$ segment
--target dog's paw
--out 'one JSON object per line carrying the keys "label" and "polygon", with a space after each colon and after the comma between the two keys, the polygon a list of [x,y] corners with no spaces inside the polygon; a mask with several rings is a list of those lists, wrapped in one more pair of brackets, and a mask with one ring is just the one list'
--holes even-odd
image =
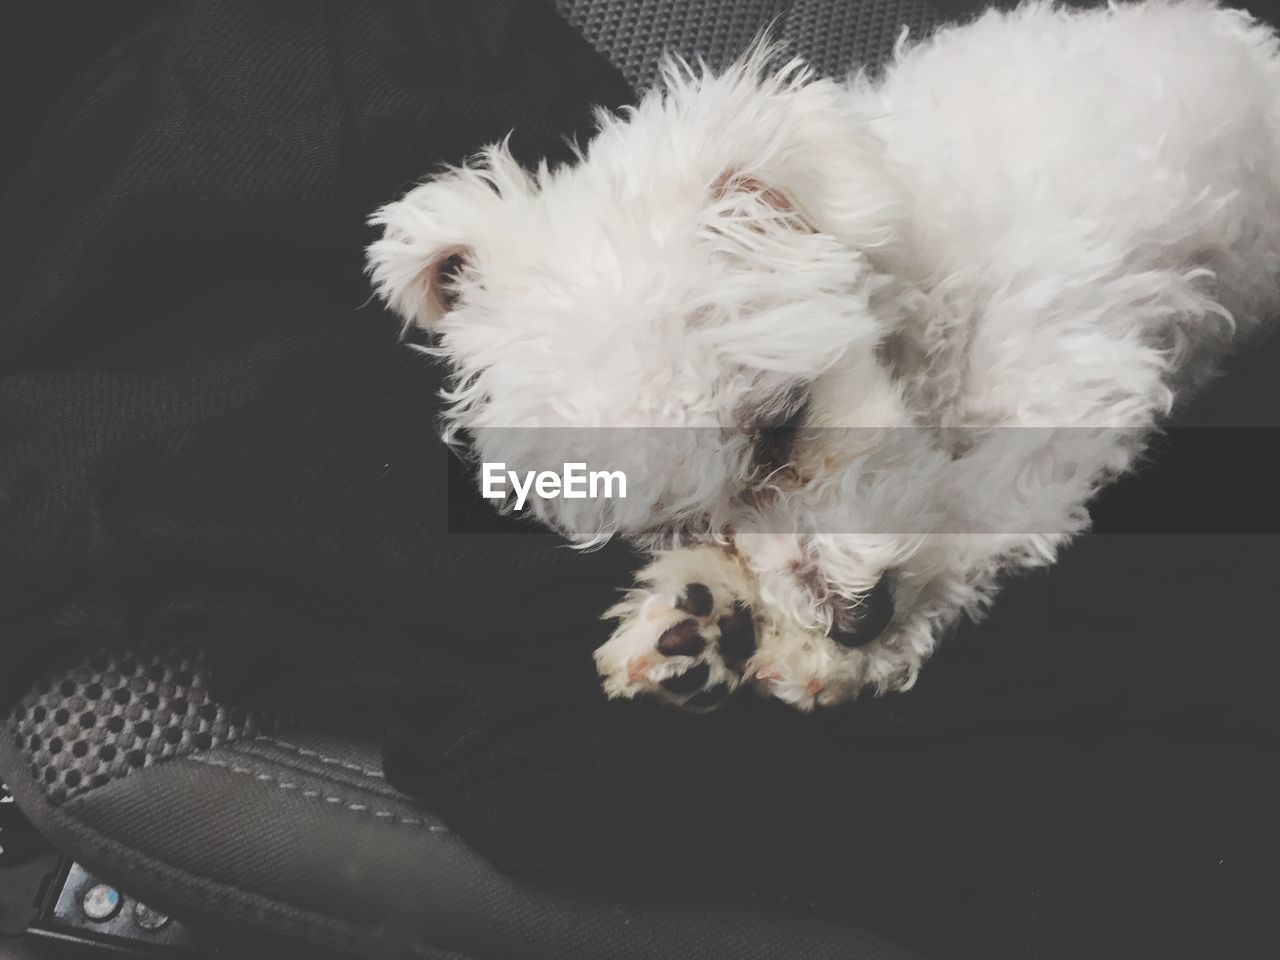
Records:
{"label": "dog's paw", "polygon": [[735,558],[717,547],[702,546],[675,549],[660,554],[637,578],[641,586],[604,615],[620,622],[610,639],[596,651],[595,660],[608,696],[630,698],[649,693],[690,711],[705,712],[720,706],[742,683],[755,653],[757,632],[751,580]]}
{"label": "dog's paw", "polygon": [[803,711],[836,706],[857,698],[865,691],[876,694],[909,690],[914,684],[924,658],[921,648],[911,641],[912,628],[889,628],[873,642],[854,648],[845,647],[830,635],[789,627],[764,631],[748,681],[755,692],[784,702]]}

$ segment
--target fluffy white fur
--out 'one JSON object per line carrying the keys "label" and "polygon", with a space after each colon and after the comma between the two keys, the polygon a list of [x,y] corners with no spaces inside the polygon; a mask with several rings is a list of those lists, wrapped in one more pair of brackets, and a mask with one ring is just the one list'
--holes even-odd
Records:
{"label": "fluffy white fur", "polygon": [[[1036,2],[901,46],[881,79],[819,80],[797,61],[780,67],[766,46],[719,74],[673,62],[636,108],[599,118],[599,132],[574,165],[525,172],[501,143],[424,183],[374,215],[386,232],[368,251],[376,289],[404,318],[437,331],[435,352],[453,366],[446,423],[471,435],[480,459],[543,464],[582,459],[639,476],[626,501],[539,501],[541,520],[593,542],[618,533],[652,549],[652,562],[611,615],[620,623],[596,658],[609,695],[652,693],[687,702],[661,684],[706,663],[707,687],[751,687],[806,709],[874,690],[910,688],[941,632],[963,614],[979,615],[1004,572],[1046,563],[1089,522],[1085,505],[1100,486],[1129,468],[1162,417],[1213,370],[1215,357],[1280,307],[1280,50],[1273,32],[1245,15],[1201,0],[1149,2],[1081,13]],[[809,403],[788,463],[765,474],[753,460],[756,429],[790,413],[803,394]],[[883,575],[891,576],[893,619],[874,640],[852,648],[831,638],[833,624],[856,625],[864,599]],[[758,647],[747,664],[731,664],[716,642],[736,602],[751,609]],[[700,652],[663,657],[658,638],[692,616],[707,644]],[[708,586],[714,609],[688,613],[690,583]],[[443,257],[458,253],[464,264],[452,278],[436,274]]]}

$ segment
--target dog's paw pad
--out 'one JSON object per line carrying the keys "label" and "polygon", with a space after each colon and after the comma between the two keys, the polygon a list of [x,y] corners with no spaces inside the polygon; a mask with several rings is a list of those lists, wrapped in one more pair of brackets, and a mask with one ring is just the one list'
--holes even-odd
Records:
{"label": "dog's paw pad", "polygon": [[754,619],[750,609],[741,603],[735,603],[731,613],[721,617],[717,621],[720,633],[719,642],[719,649],[726,662],[738,673],[744,672],[746,664],[756,651],[757,640]]}
{"label": "dog's paw pad", "polygon": [[708,617],[712,612],[715,605],[715,598],[710,589],[702,583],[691,583],[686,585],[683,593],[676,604],[677,608],[696,617]]}
{"label": "dog's paw pad", "polygon": [[711,667],[705,662],[698,662],[683,672],[675,674],[659,682],[662,688],[673,694],[682,695],[692,694],[702,690],[707,684],[710,677]]}
{"label": "dog's paw pad", "polygon": [[685,619],[666,629],[659,637],[656,644],[657,651],[666,657],[679,656],[695,657],[706,648],[706,640],[698,623],[693,619]]}

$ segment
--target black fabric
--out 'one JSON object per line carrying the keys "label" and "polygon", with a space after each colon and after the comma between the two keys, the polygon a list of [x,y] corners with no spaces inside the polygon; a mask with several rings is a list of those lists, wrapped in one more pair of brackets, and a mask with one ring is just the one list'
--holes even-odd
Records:
{"label": "black fabric", "polygon": [[783,889],[852,910],[932,957],[1015,958],[1267,956],[1273,943],[1269,906],[1276,889],[1277,723],[1274,691],[1280,618],[1271,589],[1280,538],[1115,536],[1085,539],[1055,570],[1012,586],[984,627],[967,630],[934,658],[914,693],[807,717],[765,704],[733,702],[722,712],[697,720],[640,707],[539,723],[459,766],[432,774],[435,752],[406,742],[388,760],[395,781],[419,786],[454,827],[508,870],[583,878],[623,878],[699,889]]}
{"label": "black fabric", "polygon": [[[1013,584],[988,622],[945,646],[913,693],[808,717],[743,697],[705,718],[602,700],[588,654],[605,629],[596,619],[635,562],[622,546],[582,556],[541,535],[449,535],[444,507],[450,461],[432,433],[438,372],[397,341],[398,324],[369,303],[361,266],[365,215],[440,160],[454,160],[514,127],[520,156],[563,155],[563,135],[584,128],[588,103],[627,100],[625,84],[542,5],[517,2],[324,4],[218,0],[180,6],[97,66],[68,94],[0,212],[0,615],[8,697],[38,663],[83,641],[199,640],[208,651],[215,693],[252,705],[312,710],[336,724],[374,723],[386,734],[389,779],[418,794],[497,866],[523,876],[664,890],[799,896],[862,917],[931,958],[1262,957],[1276,885],[1276,673],[1280,610],[1273,597],[1277,537],[1088,537],[1055,570]],[[1253,356],[1254,382],[1222,387],[1274,400],[1266,354]]]}
{"label": "black fabric", "polygon": [[88,0],[46,0],[38,4],[13,5],[6,12],[5,29],[0,34],[0,127],[4,132],[4,143],[0,153],[0,190],[6,189],[28,159],[29,151],[58,96],[90,63],[107,50],[131,36],[157,16],[165,0],[114,0],[109,5]]}
{"label": "black fabric", "polygon": [[512,629],[525,616],[545,622],[553,635],[579,637],[576,664],[599,637],[598,615],[631,560],[622,548],[586,558],[542,536],[445,538],[448,455],[436,440],[433,419],[439,372],[398,341],[398,323],[370,305],[361,263],[367,214],[441,161],[454,161],[515,127],[514,149],[527,158],[565,152],[564,138],[587,120],[590,103],[619,103],[630,91],[551,11],[536,3],[245,4],[185,5],[97,65],[60,105],[32,166],[6,199],[0,229],[6,267],[0,292],[0,369],[3,373],[3,612],[11,665],[32,649],[65,640],[183,634],[207,640],[216,651],[275,658],[294,675],[298,650],[402,646],[413,670],[436,677],[436,651],[475,648],[474,636],[503,637],[530,677],[554,668],[535,631]]}
{"label": "black fabric", "polygon": [[[605,629],[597,619],[632,565],[624,547],[585,557],[544,536],[445,536],[449,457],[435,438],[433,419],[439,372],[399,342],[397,322],[370,305],[361,263],[368,213],[441,161],[453,161],[516,128],[513,149],[528,158],[565,152],[565,137],[587,121],[589,105],[629,99],[626,84],[548,9],[537,3],[239,4],[184,5],[94,66],[58,106],[28,168],[0,209],[0,584],[7,694],[26,680],[33,655],[80,642],[179,638],[207,643],[227,694],[260,694],[287,708],[287,677],[300,700],[322,703],[326,714],[362,715],[389,698],[388,679],[426,710],[467,706],[467,737],[474,739],[489,720],[488,700],[516,703],[517,692],[569,672],[586,698],[596,696],[589,652]],[[468,668],[494,680],[481,693],[467,677]]]}

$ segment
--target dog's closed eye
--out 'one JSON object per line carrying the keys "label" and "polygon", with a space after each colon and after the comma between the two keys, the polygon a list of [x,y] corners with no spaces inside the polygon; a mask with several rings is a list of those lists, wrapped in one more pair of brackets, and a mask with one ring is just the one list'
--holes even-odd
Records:
{"label": "dog's closed eye", "polygon": [[810,396],[807,384],[792,386],[779,405],[758,415],[753,430],[753,444],[752,453],[753,467],[759,476],[766,478],[787,465],[790,460],[796,435],[807,419],[810,407]]}

